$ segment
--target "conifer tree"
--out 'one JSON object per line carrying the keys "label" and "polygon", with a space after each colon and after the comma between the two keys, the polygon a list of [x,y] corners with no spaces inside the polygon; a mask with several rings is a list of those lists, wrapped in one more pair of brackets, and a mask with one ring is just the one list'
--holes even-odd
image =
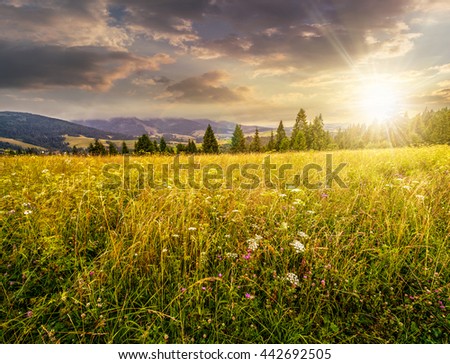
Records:
{"label": "conifer tree", "polygon": [[111,142],[110,142],[108,146],[108,151],[109,155],[113,156],[118,154],[118,150],[115,144]]}
{"label": "conifer tree", "polygon": [[231,146],[230,151],[233,153],[240,153],[245,152],[246,147],[245,146],[245,138],[242,129],[240,125],[236,125],[231,141]]}
{"label": "conifer tree", "polygon": [[121,153],[125,155],[125,154],[129,154],[129,152],[130,154],[129,149],[126,143],[125,142],[125,141],[122,142]]}
{"label": "conifer tree", "polygon": [[255,131],[252,141],[249,148],[251,152],[260,152],[261,150],[261,145],[258,128],[256,128]]}
{"label": "conifer tree", "polygon": [[275,145],[274,134],[272,130],[271,133],[271,134],[268,145],[267,146],[267,150],[270,151],[274,150],[275,149]]}
{"label": "conifer tree", "polygon": [[211,126],[208,123],[208,126],[205,132],[203,139],[203,145],[202,143],[203,152],[212,154],[213,153],[218,153],[219,151],[218,143]]}
{"label": "conifer tree", "polygon": [[286,135],[282,120],[281,120],[277,129],[275,143],[275,149],[278,151],[284,151],[289,149],[289,140]]}

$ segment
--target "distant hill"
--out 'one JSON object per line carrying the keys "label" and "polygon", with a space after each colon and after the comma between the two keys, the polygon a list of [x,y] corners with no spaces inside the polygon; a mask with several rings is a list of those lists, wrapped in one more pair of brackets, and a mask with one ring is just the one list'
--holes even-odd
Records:
{"label": "distant hill", "polygon": [[[107,120],[100,119],[86,120],[73,120],[74,123],[85,126],[92,127],[109,132],[122,133],[138,137],[145,133],[157,137],[163,136],[169,140],[186,140],[190,138],[195,138],[200,142],[209,123],[218,138],[229,138],[233,133],[236,123],[225,121],[215,121],[207,119],[162,118],[156,118],[142,119],[131,117],[129,118],[114,118]],[[256,126],[242,125],[243,133],[254,133]],[[274,128],[266,127],[258,127],[261,132],[272,130]]]}
{"label": "distant hill", "polygon": [[83,136],[89,138],[96,138],[110,140],[117,140],[128,139],[129,136],[118,133],[108,132],[90,127],[79,125],[66,121],[49,117],[27,113],[5,111],[7,112],[0,112],[0,141],[4,147],[19,145],[30,145],[47,149],[62,150],[68,150],[68,145],[65,140],[65,136]]}

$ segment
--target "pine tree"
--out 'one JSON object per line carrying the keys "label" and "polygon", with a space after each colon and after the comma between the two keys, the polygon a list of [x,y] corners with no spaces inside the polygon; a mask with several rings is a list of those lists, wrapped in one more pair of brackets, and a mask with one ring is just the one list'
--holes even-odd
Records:
{"label": "pine tree", "polygon": [[301,108],[296,118],[291,137],[291,149],[296,150],[307,150],[307,137],[308,129],[307,117],[304,109]]}
{"label": "pine tree", "polygon": [[203,142],[202,146],[204,154],[205,153],[218,153],[219,151],[218,143],[211,126],[208,123],[208,126],[206,130],[203,138]]}
{"label": "pine tree", "polygon": [[129,151],[129,149],[126,143],[123,140],[121,150],[122,154],[127,154],[131,153]]}
{"label": "pine tree", "polygon": [[310,132],[311,138],[311,148],[315,150],[321,150],[325,148],[326,146],[326,135],[323,122],[322,115],[320,114],[320,115],[315,117],[311,126]]}
{"label": "pine tree", "polygon": [[106,155],[107,153],[106,149],[102,143],[97,139],[95,139],[94,143],[90,143],[88,149],[88,153],[92,155]]}
{"label": "pine tree", "polygon": [[158,152],[159,152],[159,146],[156,140],[154,140],[151,147],[151,153]]}
{"label": "pine tree", "polygon": [[79,153],[79,149],[75,146],[73,146],[72,150],[72,154],[74,155],[78,155]]}
{"label": "pine tree", "polygon": [[275,145],[274,134],[272,130],[271,132],[271,136],[268,143],[267,148],[268,151],[271,151],[275,149]]}
{"label": "pine tree", "polygon": [[240,153],[245,152],[246,147],[245,144],[245,138],[242,129],[240,125],[236,125],[231,141],[231,146],[230,151],[233,153]]}
{"label": "pine tree", "polygon": [[167,144],[164,138],[165,137],[161,137],[159,145],[159,149],[161,153],[163,153],[167,151]]}
{"label": "pine tree", "polygon": [[258,128],[256,128],[255,131],[252,141],[249,148],[251,152],[260,152],[261,150],[261,145]]}
{"label": "pine tree", "polygon": [[278,151],[284,151],[289,149],[289,140],[286,135],[282,120],[281,120],[277,129],[275,143],[275,149]]}
{"label": "pine tree", "polygon": [[110,142],[108,146],[108,151],[109,155],[113,156],[118,154],[119,153],[117,148],[115,144],[111,142]]}
{"label": "pine tree", "polygon": [[140,154],[149,153],[153,152],[153,149],[151,143],[152,143],[149,138],[147,134],[143,134],[142,136],[138,138],[138,140],[135,145],[135,153]]}

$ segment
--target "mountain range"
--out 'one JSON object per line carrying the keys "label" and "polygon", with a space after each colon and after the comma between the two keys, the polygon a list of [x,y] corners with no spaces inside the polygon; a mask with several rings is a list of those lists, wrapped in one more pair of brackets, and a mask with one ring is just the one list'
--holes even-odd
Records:
{"label": "mountain range", "polygon": [[[144,134],[148,134],[151,138],[158,139],[163,136],[168,142],[186,142],[190,139],[200,142],[209,123],[218,139],[230,139],[237,123],[226,121],[215,121],[207,119],[161,118],[149,118],[141,119],[134,117],[126,117],[107,119],[76,120],[70,121],[29,113],[5,111],[0,113],[0,149],[35,148],[39,149],[64,151],[74,146],[86,147],[94,138],[100,139],[104,143],[113,142],[117,144],[124,140],[131,141]],[[252,125],[241,125],[243,132],[250,138],[257,126],[262,137],[275,128]],[[346,124],[326,124],[325,129],[333,132],[341,127],[345,128]],[[285,130],[289,134],[292,128],[286,126]]]}

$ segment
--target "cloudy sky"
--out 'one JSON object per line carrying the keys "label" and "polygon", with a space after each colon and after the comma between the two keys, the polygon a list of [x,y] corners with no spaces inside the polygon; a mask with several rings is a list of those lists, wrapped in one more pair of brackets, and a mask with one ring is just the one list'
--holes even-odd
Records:
{"label": "cloudy sky", "polygon": [[206,118],[256,124],[274,124],[282,118],[288,124],[293,121],[299,108],[305,108],[309,117],[322,113],[325,122],[362,122],[385,118],[408,111],[411,115],[430,107],[434,109],[450,105],[450,3],[445,0],[133,0],[0,0],[0,109],[33,112],[67,119],[106,118],[117,116]]}

